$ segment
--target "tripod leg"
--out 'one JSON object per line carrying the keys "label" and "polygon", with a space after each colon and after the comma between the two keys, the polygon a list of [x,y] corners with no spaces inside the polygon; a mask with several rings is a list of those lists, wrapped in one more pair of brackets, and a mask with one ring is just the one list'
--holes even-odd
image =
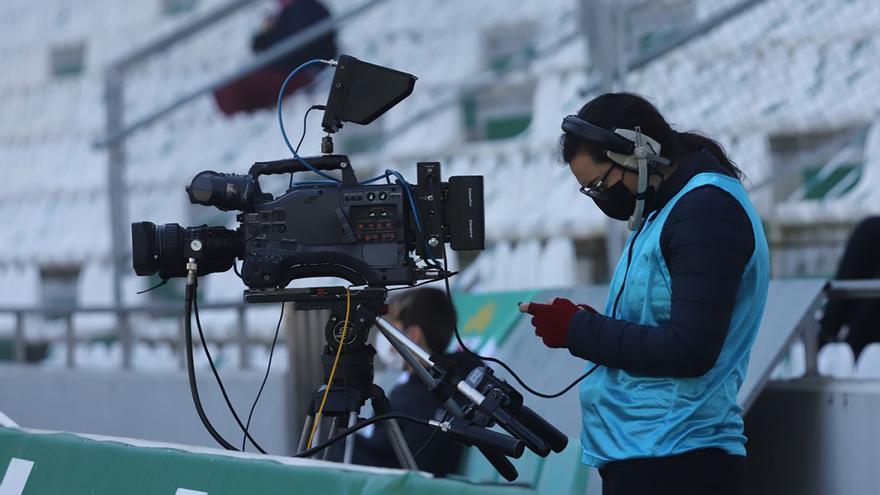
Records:
{"label": "tripod leg", "polygon": [[409,470],[418,470],[418,466],[414,457],[407,443],[400,427],[396,419],[390,419],[388,422],[389,429],[388,430],[393,448],[402,468]]}
{"label": "tripod leg", "polygon": [[[411,452],[400,427],[395,419],[387,420],[389,439],[393,449],[400,465],[403,469],[412,470],[418,470],[418,466]],[[392,413],[390,403],[381,387],[373,385],[370,391],[370,395],[371,401],[374,411],[377,415]]]}
{"label": "tripod leg", "polygon": [[297,452],[301,452],[306,449],[306,445],[311,431],[312,424],[314,420],[314,416],[308,415],[305,419],[302,433],[299,442]]}
{"label": "tripod leg", "polygon": [[[345,443],[345,447],[343,461],[344,463],[349,464],[351,463],[353,455],[354,439],[354,435],[349,435],[346,439]],[[349,428],[354,427],[357,421],[358,413],[352,410],[349,414],[347,427]]]}
{"label": "tripod leg", "polygon": [[[343,418],[339,417],[332,420],[327,438],[330,439],[334,437],[339,426],[339,424]],[[331,450],[332,446],[325,449],[324,450],[322,458],[323,460],[327,460]]]}
{"label": "tripod leg", "polygon": [[[322,416],[318,415],[315,419],[315,425],[313,426],[314,432],[315,430],[314,436],[311,442],[308,442],[308,438],[307,436],[306,448],[311,448],[311,447],[320,443]],[[309,431],[309,436],[311,433]]]}

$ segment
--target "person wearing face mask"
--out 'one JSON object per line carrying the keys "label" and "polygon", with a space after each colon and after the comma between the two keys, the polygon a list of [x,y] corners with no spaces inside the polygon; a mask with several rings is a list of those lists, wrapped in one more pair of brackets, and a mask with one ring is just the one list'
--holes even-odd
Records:
{"label": "person wearing face mask", "polygon": [[[442,356],[450,373],[459,380],[482,363],[468,353],[456,352],[443,356],[451,341],[457,316],[454,308],[445,292],[435,288],[424,287],[411,289],[389,301],[389,312],[386,319],[400,329],[412,340],[434,356]],[[424,425],[401,421],[400,426],[407,444],[416,458],[419,469],[441,477],[457,471],[462,453],[462,446],[452,442],[445,432],[435,432],[435,428]],[[389,393],[389,399],[393,411],[427,419],[443,420],[446,412],[443,406],[406,365],[403,373]],[[380,423],[366,435],[356,435],[352,463],[384,467],[401,468],[390,442],[385,425]],[[343,451],[338,447],[331,455],[332,460],[341,460]],[[460,396],[457,401],[460,405],[466,402]]]}
{"label": "person wearing face mask", "polygon": [[564,348],[595,370],[581,385],[583,463],[599,468],[605,494],[713,493],[739,493],[743,482],[746,450],[741,411],[735,399],[746,372],[749,354],[762,318],[769,280],[769,253],[761,222],[741,183],[742,174],[717,142],[697,133],[675,131],[652,104],[636,94],[612,93],[599,96],[563,121],[562,156],[584,192],[608,217],[629,222],[631,233],[611,281],[604,312],[557,297],[551,304],[523,303],[520,309],[531,314],[536,334],[551,348]]}

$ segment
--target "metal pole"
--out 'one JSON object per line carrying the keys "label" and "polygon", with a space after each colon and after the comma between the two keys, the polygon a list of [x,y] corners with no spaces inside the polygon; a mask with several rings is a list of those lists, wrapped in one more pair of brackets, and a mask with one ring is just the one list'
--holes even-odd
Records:
{"label": "metal pole", "polygon": [[248,357],[248,330],[246,324],[245,312],[244,307],[240,307],[237,309],[238,329],[238,335],[237,333],[239,349],[240,365],[240,369],[249,369],[250,365]]}
{"label": "metal pole", "polygon": [[[108,177],[107,196],[111,230],[110,263],[113,282],[113,303],[116,316],[118,333],[121,337],[123,348],[123,368],[129,368],[131,364],[131,345],[127,318],[123,313],[122,278],[127,262],[127,238],[125,225],[128,220],[126,197],[125,171],[126,161],[124,142],[120,140],[112,143],[108,148],[107,177]],[[111,134],[117,132],[124,124],[124,73],[118,70],[110,70],[105,74],[104,89],[106,116],[106,133]]]}
{"label": "metal pole", "polygon": [[[286,373],[287,379],[286,391],[287,401],[288,446],[297,446],[295,435],[298,427],[306,422],[309,405],[317,386],[322,382],[323,374],[321,364],[321,357],[324,343],[323,324],[329,317],[328,311],[293,311],[285,312],[285,326],[287,349],[290,364]],[[297,451],[304,450],[300,447]]]}
{"label": "metal pole", "polygon": [[66,356],[66,366],[72,369],[75,365],[74,347],[75,349],[75,337],[73,329],[72,313],[68,312],[64,317],[65,325]]}
{"label": "metal pole", "polygon": [[26,358],[26,347],[24,327],[24,313],[19,311],[15,313],[16,322],[15,333],[15,361],[21,363],[25,362]]}
{"label": "metal pole", "polygon": [[[623,14],[620,2],[608,0],[582,0],[579,4],[579,16],[582,29],[588,34],[585,38],[585,53],[592,62],[592,67],[588,68],[587,81],[591,76],[590,71],[594,69],[599,73],[599,83],[591,89],[598,93],[607,93],[621,87],[626,70],[626,49],[623,37]],[[611,219],[606,219],[605,251],[607,262],[607,274],[613,272],[625,244],[626,230],[621,222]]]}

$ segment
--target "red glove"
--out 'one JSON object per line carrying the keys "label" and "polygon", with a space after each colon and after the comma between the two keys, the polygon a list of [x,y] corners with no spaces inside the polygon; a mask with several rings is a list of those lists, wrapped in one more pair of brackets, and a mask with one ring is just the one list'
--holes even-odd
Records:
{"label": "red glove", "polygon": [[534,316],[531,321],[535,329],[535,334],[541,338],[546,346],[553,348],[559,348],[566,347],[568,329],[571,319],[577,312],[583,309],[596,314],[596,310],[589,306],[581,304],[577,305],[565,298],[557,298],[550,304],[528,303],[524,311]]}

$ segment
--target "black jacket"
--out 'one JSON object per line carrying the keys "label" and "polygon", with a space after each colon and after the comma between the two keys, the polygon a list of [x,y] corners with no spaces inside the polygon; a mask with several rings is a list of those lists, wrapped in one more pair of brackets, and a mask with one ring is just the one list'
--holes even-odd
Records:
{"label": "black jacket", "polygon": [[[331,17],[330,13],[322,3],[316,0],[296,0],[283,9],[273,21],[269,28],[253,36],[251,47],[254,52],[261,52],[323,20]],[[335,29],[289,54],[270,66],[281,71],[290,71],[308,60],[316,58],[325,59],[332,59],[336,57],[337,51]]]}

